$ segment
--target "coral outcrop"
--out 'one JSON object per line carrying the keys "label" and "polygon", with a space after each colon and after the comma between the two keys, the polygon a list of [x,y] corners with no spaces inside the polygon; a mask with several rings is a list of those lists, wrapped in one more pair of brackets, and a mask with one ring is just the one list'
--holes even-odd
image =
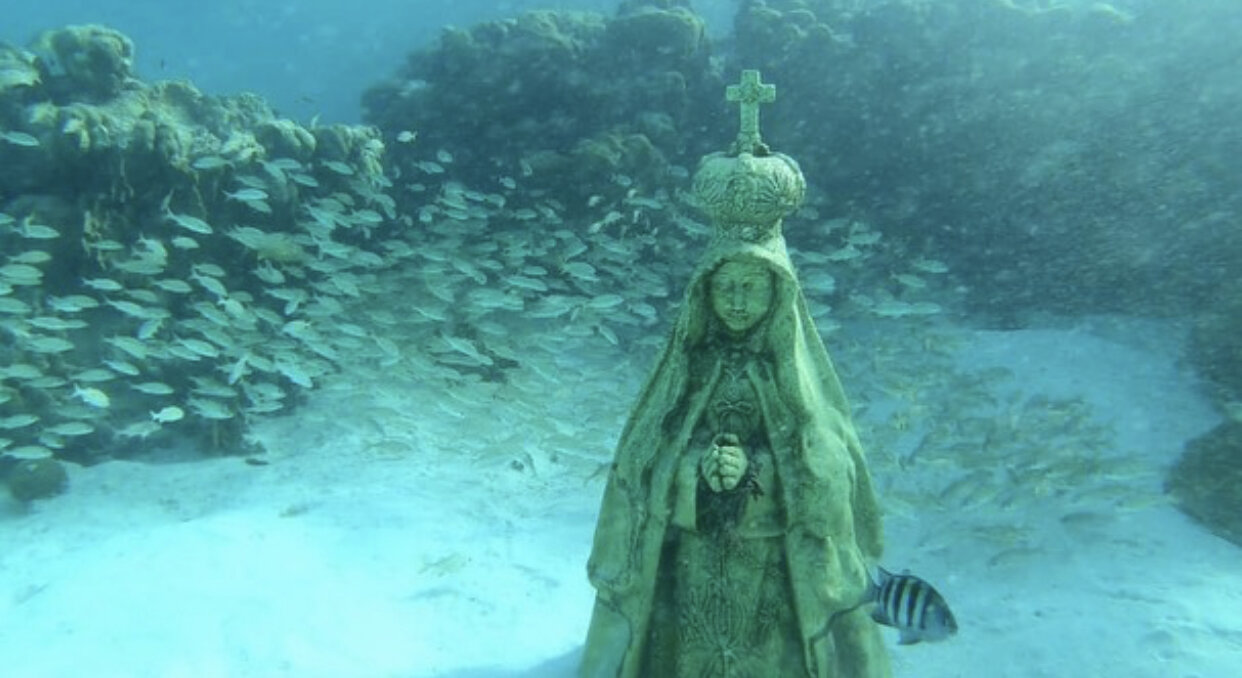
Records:
{"label": "coral outcrop", "polygon": [[[814,141],[798,158],[821,192],[832,196],[837,209],[871,220],[920,248],[939,253],[964,274],[969,303],[984,321],[1003,326],[1021,325],[1030,311],[1179,313],[1188,298],[1210,295],[1222,272],[1242,266],[1235,216],[1242,207],[1234,187],[1242,178],[1232,158],[1242,149],[1232,118],[1242,99],[1228,64],[1242,59],[1242,44],[1214,26],[1238,22],[1238,6],[1228,1],[1149,3],[1131,13],[1103,3],[1077,5],[1024,2],[839,2],[835,0],[746,0],[736,17],[736,65],[760,69],[801,105],[796,109],[776,105],[768,119],[770,135]],[[801,237],[793,223],[790,238]]]}
{"label": "coral outcrop", "polygon": [[1233,421],[1222,425],[1188,444],[1183,456],[1171,470],[1166,485],[1181,509],[1216,534],[1242,547],[1242,422]]}
{"label": "coral outcrop", "polygon": [[[391,160],[405,176],[419,176],[420,145],[448,149],[455,157],[458,177],[473,184],[493,183],[503,176],[525,178],[524,185],[572,194],[576,187],[607,185],[614,176],[626,176],[648,190],[666,182],[670,165],[690,166],[712,137],[698,133],[721,111],[716,101],[723,83],[713,63],[702,20],[682,3],[624,3],[616,17],[570,12],[529,12],[512,19],[484,23],[467,30],[447,29],[435,47],[413,53],[399,74],[370,89],[363,98],[368,120],[395,136],[403,130],[417,130],[419,141],[406,147],[390,142]],[[615,189],[622,194],[634,184],[626,182]]]}
{"label": "coral outcrop", "polygon": [[381,163],[383,144],[374,128],[307,125],[276,116],[258,96],[208,97],[186,82],[145,82],[132,73],[133,43],[114,29],[91,25],[47,31],[26,48],[0,46],[0,247],[7,257],[0,277],[0,454],[25,461],[54,457],[87,463],[114,455],[139,456],[154,443],[199,441],[222,453],[243,450],[247,421],[258,414],[286,411],[323,376],[332,373],[343,342],[358,342],[318,319],[343,316],[352,301],[365,295],[372,272],[396,260],[382,245],[398,225]]}

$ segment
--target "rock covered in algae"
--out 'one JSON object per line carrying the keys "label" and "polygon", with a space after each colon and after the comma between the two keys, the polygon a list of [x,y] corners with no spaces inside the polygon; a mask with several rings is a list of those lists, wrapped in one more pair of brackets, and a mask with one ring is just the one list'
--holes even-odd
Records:
{"label": "rock covered in algae", "polygon": [[64,492],[68,484],[68,476],[63,464],[53,459],[45,459],[20,460],[8,470],[4,477],[4,481],[10,493],[14,498],[23,503],[51,497]]}
{"label": "rock covered in algae", "polygon": [[28,51],[5,45],[0,45],[0,97],[7,97],[10,91],[28,89],[40,84],[42,80],[36,62],[36,58],[34,54]]}
{"label": "rock covered in algae", "polygon": [[132,71],[134,46],[130,39],[115,29],[98,25],[79,25],[42,33],[31,46],[30,51],[36,55],[43,85],[56,101],[86,100],[94,102],[102,102],[118,95],[125,87],[138,84]]}
{"label": "rock covered in algae", "polygon": [[615,17],[576,12],[527,12],[514,18],[481,24],[469,29],[448,29],[433,48],[413,53],[400,73],[368,90],[363,99],[367,120],[396,135],[403,130],[418,131],[416,144],[390,143],[390,160],[406,176],[421,176],[429,155],[424,144],[451,151],[458,176],[471,183],[495,182],[499,175],[519,178],[532,188],[563,193],[585,185],[610,185],[613,177],[626,176],[625,186],[614,186],[619,196],[632,187],[666,184],[670,165],[690,166],[718,140],[695,132],[721,111],[717,96],[722,84],[701,19],[681,2],[624,3]]}
{"label": "rock covered in algae", "polygon": [[1242,422],[1229,422],[1187,444],[1184,455],[1171,470],[1165,487],[1172,495],[1181,509],[1216,534],[1242,547]]}
{"label": "rock covered in algae", "polygon": [[213,451],[243,451],[248,423],[259,415],[290,411],[304,391],[335,370],[341,353],[356,350],[357,337],[311,319],[339,318],[371,289],[373,272],[390,264],[397,215],[381,162],[384,146],[374,127],[305,125],[279,116],[258,96],[207,97],[187,81],[145,83],[130,71],[134,45],[122,34],[103,26],[77,26],[45,32],[26,49],[0,46],[0,252],[0,332],[13,339],[0,346],[0,455],[17,459],[61,458],[88,463],[112,456],[136,457],[160,441],[194,441]]}
{"label": "rock covered in algae", "polygon": [[[1232,157],[1238,152],[1235,118],[1242,96],[1220,64],[1239,62],[1242,44],[1218,26],[1238,23],[1239,4],[1220,0],[1198,3],[1190,13],[1179,3],[1149,3],[1131,15],[1106,3],[983,2],[933,3],[913,1],[859,3],[834,0],[746,0],[735,20],[737,66],[761,69],[800,105],[774,108],[764,125],[773,137],[805,140],[798,158],[817,189],[913,243],[923,242],[966,276],[967,301],[999,325],[1022,324],[1025,311],[1180,313],[1187,298],[1212,297],[1223,272],[1242,266],[1231,221],[1242,206],[1236,187],[1242,176]],[[1201,105],[1185,106],[1186,73],[1193,73]]]}
{"label": "rock covered in algae", "polygon": [[1216,296],[1216,307],[1197,314],[1191,332],[1188,354],[1189,359],[1201,375],[1207,378],[1215,388],[1218,399],[1228,407],[1230,403],[1242,402],[1242,341],[1238,341],[1242,334],[1242,281],[1235,279],[1223,287]]}

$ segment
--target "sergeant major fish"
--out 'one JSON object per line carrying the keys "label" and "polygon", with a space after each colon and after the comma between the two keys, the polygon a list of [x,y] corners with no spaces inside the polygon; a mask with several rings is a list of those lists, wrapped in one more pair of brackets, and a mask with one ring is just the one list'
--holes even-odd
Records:
{"label": "sergeant major fish", "polygon": [[955,618],[943,596],[928,582],[907,572],[897,575],[878,567],[878,578],[872,578],[861,601],[853,606],[834,613],[823,629],[811,637],[811,642],[829,634],[836,617],[868,604],[875,604],[870,616],[878,623],[898,629],[900,633],[899,645],[905,645],[943,640],[955,635],[958,629]]}
{"label": "sergeant major fish", "polygon": [[898,629],[900,633],[899,644],[906,645],[925,641],[932,642],[946,639],[954,635],[958,629],[956,621],[946,601],[934,587],[924,580],[907,572],[897,576],[879,567],[879,579],[870,583],[869,592],[876,605],[871,617],[878,623]]}

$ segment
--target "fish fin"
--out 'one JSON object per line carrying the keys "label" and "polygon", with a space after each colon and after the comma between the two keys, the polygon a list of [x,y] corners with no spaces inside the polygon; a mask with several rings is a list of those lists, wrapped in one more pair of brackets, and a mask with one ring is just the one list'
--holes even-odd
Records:
{"label": "fish fin", "polygon": [[915,633],[906,629],[901,630],[898,645],[911,645],[919,643],[922,639]]}
{"label": "fish fin", "polygon": [[891,572],[877,565],[875,574],[869,574],[869,584],[867,590],[867,600],[875,600],[884,583],[894,576]]}

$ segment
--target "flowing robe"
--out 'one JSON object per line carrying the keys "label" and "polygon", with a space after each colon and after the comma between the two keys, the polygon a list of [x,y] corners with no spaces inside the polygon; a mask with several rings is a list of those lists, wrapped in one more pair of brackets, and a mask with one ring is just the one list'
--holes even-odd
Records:
{"label": "flowing robe", "polygon": [[[881,552],[880,518],[867,468],[836,373],[813,324],[782,241],[765,245],[736,245],[710,250],[696,271],[670,339],[642,391],[623,432],[605,490],[587,574],[598,593],[579,675],[592,678],[665,678],[667,611],[687,614],[675,591],[693,589],[695,568],[708,572],[720,550],[714,533],[699,524],[699,478],[705,413],[733,353],[739,355],[761,419],[759,445],[751,444],[771,466],[771,488],[762,488],[781,521],[778,534],[742,540],[763,542],[771,548],[750,546],[761,563],[735,576],[751,580],[734,585],[739,599],[749,594],[770,603],[783,596],[788,606],[773,619],[785,641],[766,646],[763,656],[746,656],[733,663],[702,658],[677,664],[673,675],[716,676],[764,675],[750,667],[764,665],[768,675],[781,675],[791,661],[808,677],[884,678],[892,674],[877,628],[864,610],[845,611],[860,602],[868,586],[868,567]],[[710,275],[725,261],[741,259],[762,262],[774,275],[773,301],[766,317],[739,342],[726,348],[708,299]],[[811,641],[832,619],[832,626],[824,637]],[[695,620],[678,618],[673,624],[688,627]]]}

